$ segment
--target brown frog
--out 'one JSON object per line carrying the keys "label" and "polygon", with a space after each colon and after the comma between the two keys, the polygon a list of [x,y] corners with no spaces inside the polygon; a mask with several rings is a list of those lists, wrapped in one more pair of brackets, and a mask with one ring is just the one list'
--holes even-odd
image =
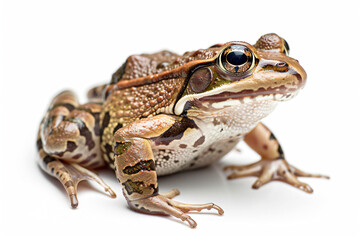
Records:
{"label": "brown frog", "polygon": [[261,160],[253,164],[242,166],[229,166],[225,169],[233,172],[227,177],[231,179],[252,176],[258,177],[252,188],[258,188],[273,180],[280,180],[308,193],[312,192],[311,186],[299,181],[297,177],[328,177],[321,175],[308,174],[287,163],[282,148],[272,132],[259,121],[265,117],[275,108],[277,102],[287,100],[295,96],[304,85],[306,80],[306,73],[296,60],[288,56],[289,46],[284,39],[275,34],[265,34],[253,45],[243,42],[233,42],[215,45],[209,48],[186,53],[181,56],[168,51],[130,56],[126,61],[113,75],[110,83],[91,89],[88,94],[89,103],[80,104],[72,92],[64,91],[54,98],[40,126],[37,143],[42,169],[59,180],[64,186],[69,195],[72,207],[77,207],[78,203],[76,191],[78,182],[82,180],[96,180],[113,198],[116,194],[91,170],[108,165],[114,170],[123,190],[124,195],[132,209],[145,213],[171,215],[189,223],[192,228],[197,224],[186,212],[214,209],[221,215],[223,211],[220,207],[212,203],[200,204],[185,204],[172,199],[180,192],[175,189],[167,193],[159,193],[157,177],[185,170],[203,167],[217,161],[234,148],[239,141],[243,140],[261,156]]}

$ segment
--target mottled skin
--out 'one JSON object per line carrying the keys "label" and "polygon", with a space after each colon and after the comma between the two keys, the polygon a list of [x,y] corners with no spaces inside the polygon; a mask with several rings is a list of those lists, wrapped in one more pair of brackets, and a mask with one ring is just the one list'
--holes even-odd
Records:
{"label": "mottled skin", "polygon": [[166,51],[151,54],[133,55],[114,73],[110,83],[91,89],[88,94],[90,103],[80,105],[72,93],[68,91],[63,92],[54,98],[40,126],[37,144],[41,159],[40,164],[43,170],[57,178],[61,181],[68,193],[73,207],[78,205],[76,190],[77,183],[82,180],[96,180],[113,198],[116,194],[95,174],[89,170],[107,165],[114,169],[129,205],[134,210],[146,213],[171,215],[188,222],[191,227],[195,227],[196,223],[186,212],[215,208],[221,216],[223,210],[213,203],[201,204],[185,204],[171,199],[180,193],[175,189],[167,193],[159,194],[157,176],[169,174],[184,170],[202,167],[220,159],[235,147],[242,138],[255,151],[261,156],[261,160],[253,164],[242,166],[227,166],[226,170],[231,170],[230,179],[248,176],[259,177],[252,187],[257,188],[273,180],[280,180],[311,194],[312,189],[306,184],[299,181],[296,177],[326,177],[321,175],[308,174],[288,164],[279,143],[271,131],[259,121],[266,116],[275,108],[277,102],[290,99],[305,85],[306,73],[296,60],[288,56],[289,48],[285,40],[274,34],[263,35],[254,46],[244,42],[230,42],[226,44],[218,44],[209,48],[186,53],[182,56]]}

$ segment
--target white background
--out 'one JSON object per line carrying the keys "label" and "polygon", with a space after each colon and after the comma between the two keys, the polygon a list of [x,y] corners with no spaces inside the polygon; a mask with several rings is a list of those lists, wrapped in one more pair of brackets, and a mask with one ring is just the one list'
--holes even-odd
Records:
{"label": "white background", "polygon": [[[360,216],[359,175],[360,159],[359,122],[359,35],[360,11],[356,1],[224,1],[67,1],[4,1],[1,6],[1,76],[0,150],[1,211],[0,236],[37,236],[48,239],[64,236],[71,239],[87,237],[127,239],[131,237],[147,239],[158,237],[165,239],[212,236],[235,239],[340,239],[359,239]],[[175,219],[135,213],[128,208],[119,184],[111,171],[103,170],[99,173],[118,195],[116,199],[109,198],[94,185],[82,183],[79,188],[79,207],[75,211],[70,208],[66,193],[58,181],[39,171],[35,143],[38,125],[52,97],[64,88],[73,89],[84,102],[87,88],[109,80],[112,73],[121,65],[128,55],[138,53],[151,53],[165,48],[180,53],[234,40],[241,40],[254,43],[263,33],[276,32],[290,43],[291,56],[298,59],[307,72],[308,80],[306,87],[295,99],[281,104],[264,122],[273,130],[282,144],[289,162],[303,170],[331,175],[331,180],[313,179],[302,179],[314,188],[314,194],[307,194],[279,182],[271,183],[258,190],[250,189],[255,177],[228,181],[222,167],[231,163],[243,164],[258,160],[258,156],[244,145],[240,145],[242,153],[231,153],[219,163],[204,169],[160,178],[160,191],[179,188],[182,194],[176,199],[188,203],[216,202],[226,211],[222,217],[207,212],[192,214],[199,226],[194,230]]]}

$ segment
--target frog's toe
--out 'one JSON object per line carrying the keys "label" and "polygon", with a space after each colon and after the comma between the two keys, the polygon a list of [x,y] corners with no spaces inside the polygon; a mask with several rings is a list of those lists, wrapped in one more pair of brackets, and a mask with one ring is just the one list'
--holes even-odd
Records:
{"label": "frog's toe", "polygon": [[76,186],[81,181],[85,180],[94,181],[99,184],[110,197],[115,198],[116,198],[116,194],[115,193],[99,176],[93,172],[77,164],[67,164],[65,165],[71,175],[74,182]]}
{"label": "frog's toe", "polygon": [[222,215],[224,212],[220,207],[212,203],[202,204],[187,204],[175,201],[168,197],[167,196],[173,197],[178,195],[178,190],[174,189],[169,192],[165,194],[161,194],[143,199],[135,200],[129,202],[130,207],[135,210],[140,212],[153,214],[168,215],[173,216],[182,220],[188,222],[191,228],[195,228],[198,224],[186,213],[193,211],[200,211],[204,209],[208,209],[209,210],[214,209],[218,211],[219,215]]}
{"label": "frog's toe", "polygon": [[200,211],[204,209],[210,210],[213,209],[217,210],[217,211],[219,215],[223,215],[224,212],[222,208],[217,205],[213,203],[199,204],[190,204],[182,203],[177,201],[171,200],[170,203],[173,206],[183,211],[184,212],[197,211],[201,212]]}
{"label": "frog's toe", "polygon": [[171,199],[179,195],[180,193],[178,189],[173,189],[168,192],[164,193],[161,194],[161,195],[170,199]]}
{"label": "frog's toe", "polygon": [[250,176],[254,176],[258,178],[252,186],[252,188],[257,189],[270,182],[275,180],[284,182],[303,191],[307,193],[312,193],[313,189],[307,184],[299,181],[296,177],[309,177],[322,178],[329,179],[329,177],[324,175],[316,174],[312,174],[306,173],[288,164],[285,159],[281,159],[271,160],[264,159],[252,164],[241,166],[230,166],[225,168],[225,170],[230,170],[234,171],[228,176],[228,179],[232,179]]}
{"label": "frog's toe", "polygon": [[73,193],[69,195],[69,197],[72,209],[73,208],[77,208],[78,204],[77,194],[75,193]]}
{"label": "frog's toe", "polygon": [[78,205],[77,190],[78,183],[84,180],[92,180],[96,182],[105,189],[103,190],[108,193],[110,197],[115,198],[116,196],[115,192],[97,175],[89,170],[77,164],[71,163],[66,163],[59,160],[55,158],[45,155],[40,165],[46,172],[55,177],[61,182],[65,189],[68,195],[70,202],[72,208],[77,208]]}

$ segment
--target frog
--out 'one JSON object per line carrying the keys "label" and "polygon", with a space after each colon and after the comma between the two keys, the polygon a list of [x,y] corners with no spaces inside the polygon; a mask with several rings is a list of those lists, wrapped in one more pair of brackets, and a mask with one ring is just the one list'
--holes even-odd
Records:
{"label": "frog", "polygon": [[116,194],[101,178],[95,171],[102,167],[110,167],[121,185],[123,195],[131,209],[142,213],[172,216],[183,221],[193,228],[198,225],[188,213],[212,208],[219,215],[225,213],[221,207],[211,202],[202,204],[183,203],[173,199],[180,194],[178,188],[160,194],[158,184],[158,177],[188,170],[202,168],[218,161],[235,148],[239,142],[243,141],[262,158],[253,164],[225,166],[224,170],[230,172],[227,179],[235,179],[252,176],[258,178],[252,186],[255,190],[272,181],[280,181],[308,193],[314,192],[309,185],[300,181],[297,177],[330,178],[324,175],[307,173],[289,164],[279,142],[273,133],[261,120],[267,116],[274,110],[278,103],[293,98],[305,85],[307,74],[297,60],[289,56],[290,48],[286,40],[273,32],[261,36],[254,45],[241,41],[234,41],[223,44],[216,44],[211,47],[187,52],[181,55],[165,50],[150,54],[141,54],[131,55],[112,76],[110,82],[94,87],[88,91],[88,103],[80,104],[74,93],[68,90],[63,91],[54,97],[40,125],[37,140],[37,148],[39,155],[39,164],[42,170],[59,180],[67,191],[72,209],[78,206],[77,189],[78,183],[84,180],[98,183],[110,197],[115,198]]}

